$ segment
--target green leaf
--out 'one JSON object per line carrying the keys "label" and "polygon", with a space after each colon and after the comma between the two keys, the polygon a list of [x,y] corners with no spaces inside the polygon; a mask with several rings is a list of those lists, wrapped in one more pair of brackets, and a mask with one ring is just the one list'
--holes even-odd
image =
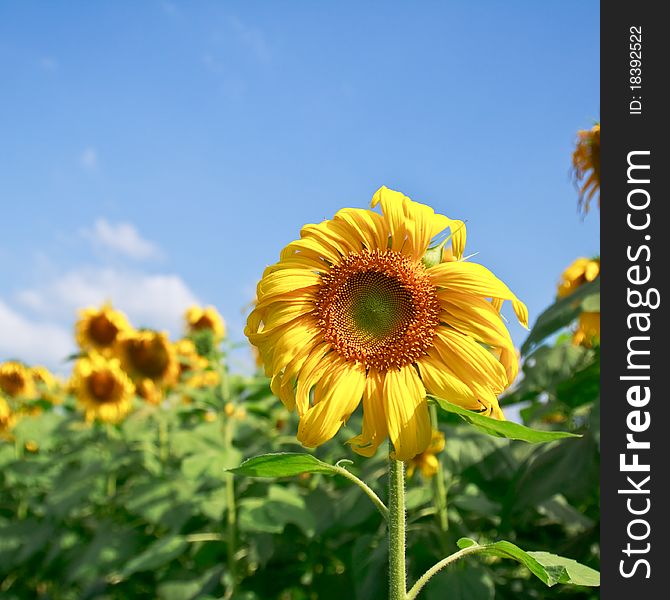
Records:
{"label": "green leaf", "polygon": [[245,460],[239,467],[228,469],[231,473],[255,477],[271,478],[292,476],[304,473],[317,473],[334,474],[338,473],[335,468],[309,454],[299,453],[270,453]]}
{"label": "green leaf", "polygon": [[121,573],[122,578],[126,578],[135,573],[142,571],[153,570],[164,565],[183,553],[188,546],[188,543],[182,535],[162,538],[153,543],[140,554],[127,562]]}
{"label": "green leaf", "polygon": [[539,443],[548,442],[564,438],[575,437],[580,437],[579,435],[567,432],[538,430],[534,429],[509,421],[500,421],[463,408],[438,397],[430,396],[445,411],[459,415],[467,422],[482,431],[490,435],[511,439],[524,441],[530,443]]}
{"label": "green leaf", "polygon": [[[482,545],[478,551],[486,555],[513,559],[527,567],[531,572],[549,587],[558,583],[579,585],[592,587],[600,585],[600,576],[599,572],[568,558],[545,552],[525,552],[513,543],[504,540],[493,543]],[[460,538],[457,543],[458,547],[462,549],[476,546],[477,542],[469,538]]]}
{"label": "green leaf", "polygon": [[600,295],[600,277],[593,281],[582,285],[574,292],[568,296],[558,300],[544,311],[537,319],[528,337],[521,348],[522,355],[526,355],[539,343],[545,338],[571,323],[582,311],[593,312],[600,301],[594,299]]}

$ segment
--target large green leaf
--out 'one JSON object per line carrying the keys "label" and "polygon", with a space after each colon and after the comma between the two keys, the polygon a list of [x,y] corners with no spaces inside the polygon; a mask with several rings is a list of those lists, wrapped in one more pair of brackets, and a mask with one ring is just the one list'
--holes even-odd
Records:
{"label": "large green leaf", "polygon": [[594,281],[583,284],[574,292],[568,296],[558,300],[543,312],[537,319],[530,333],[521,348],[522,355],[526,355],[538,344],[547,337],[569,324],[583,311],[593,311],[599,304],[600,286],[600,280],[598,276]]}
{"label": "large green leaf", "polygon": [[270,453],[245,460],[240,466],[228,470],[236,474],[257,477],[271,478],[293,476],[303,473],[315,473],[338,474],[337,470],[333,467],[311,455],[303,453]]}
{"label": "large green leaf", "polygon": [[509,421],[502,421],[485,416],[463,408],[445,400],[434,396],[430,396],[443,410],[459,415],[468,423],[490,435],[533,443],[542,443],[570,437],[581,437],[578,435],[568,432],[537,430]]}
{"label": "large green leaf", "polygon": [[469,538],[460,538],[457,543],[460,549],[478,546],[477,552],[487,555],[513,559],[527,567],[533,574],[550,587],[558,583],[588,586],[600,586],[600,572],[568,558],[545,552],[526,552],[514,544],[505,540],[479,546],[475,541]]}
{"label": "large green leaf", "polygon": [[121,577],[126,578],[134,573],[142,571],[153,570],[162,566],[182,554],[189,544],[184,537],[175,535],[176,536],[165,537],[158,540],[149,546],[141,553],[127,562],[121,573]]}

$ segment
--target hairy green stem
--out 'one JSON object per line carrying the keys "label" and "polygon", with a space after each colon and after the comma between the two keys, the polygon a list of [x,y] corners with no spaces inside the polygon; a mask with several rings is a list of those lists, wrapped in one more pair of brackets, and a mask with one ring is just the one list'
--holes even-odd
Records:
{"label": "hairy green stem", "polygon": [[[442,461],[437,455],[438,467],[437,472],[434,478],[433,485],[434,494],[437,512],[438,523],[441,530],[445,534],[448,530],[447,492]],[[438,429],[438,422],[437,408],[434,404],[430,404],[430,413],[432,424],[434,429]]]}
{"label": "hairy green stem", "polygon": [[406,600],[405,528],[406,522],[405,499],[404,463],[389,457],[389,496],[388,519],[389,545],[389,600]]}
{"label": "hairy green stem", "polygon": [[434,575],[442,569],[459,559],[469,554],[474,553],[483,549],[483,547],[477,544],[463,549],[441,560],[428,570],[416,583],[407,594],[406,600],[415,600],[422,589],[430,579]]}
{"label": "hairy green stem", "polygon": [[339,465],[335,465],[334,468],[339,474],[351,481],[361,488],[365,494],[369,497],[384,519],[388,521],[389,517],[389,510],[375,492],[363,481]]}

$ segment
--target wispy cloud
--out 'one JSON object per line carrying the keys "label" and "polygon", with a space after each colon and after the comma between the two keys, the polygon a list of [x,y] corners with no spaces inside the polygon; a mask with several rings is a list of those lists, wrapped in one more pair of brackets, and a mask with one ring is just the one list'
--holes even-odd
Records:
{"label": "wispy cloud", "polygon": [[101,217],[94,224],[92,228],[82,230],[82,235],[96,246],[135,260],[146,260],[160,257],[162,254],[158,246],[142,237],[134,225],[127,223],[111,223]]}
{"label": "wispy cloud", "polygon": [[272,53],[269,45],[263,32],[259,29],[248,25],[244,23],[237,17],[231,17],[231,22],[233,29],[241,43],[249,49],[260,62],[267,63],[271,59]]}
{"label": "wispy cloud", "polygon": [[0,338],[0,360],[14,358],[22,360],[32,364],[44,364],[50,368],[58,370],[62,369],[64,359],[74,351],[75,346],[71,332],[65,327],[55,323],[39,320],[32,320],[11,307],[0,298],[0,330],[2,334]]}
{"label": "wispy cloud", "polygon": [[39,59],[38,63],[39,67],[45,71],[50,72],[54,72],[58,70],[60,66],[58,60],[50,56],[46,56]]}
{"label": "wispy cloud", "polygon": [[84,169],[93,171],[98,169],[99,165],[98,155],[96,149],[91,147],[87,147],[81,154],[79,158],[79,163]]}
{"label": "wispy cloud", "polygon": [[182,278],[175,274],[151,274],[112,268],[96,268],[88,267],[74,269],[64,273],[55,275],[53,279],[40,286],[22,290],[15,296],[22,305],[44,319],[56,321],[73,320],[77,310],[86,306],[99,305],[109,300],[118,308],[126,312],[135,325],[167,330],[176,336],[181,332],[183,313],[189,305],[199,303],[198,299]]}

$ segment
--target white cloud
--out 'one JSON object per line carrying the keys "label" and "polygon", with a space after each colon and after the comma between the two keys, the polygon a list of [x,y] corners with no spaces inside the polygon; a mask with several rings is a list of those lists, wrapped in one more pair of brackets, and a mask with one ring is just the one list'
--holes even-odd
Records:
{"label": "white cloud", "polygon": [[0,354],[0,360],[14,358],[19,359],[31,364],[43,364],[54,370],[63,370],[63,360],[73,352],[75,348],[72,334],[66,327],[53,323],[41,321],[33,321],[22,315],[0,299]]}
{"label": "white cloud", "polygon": [[46,56],[40,59],[38,63],[41,68],[46,71],[50,72],[54,72],[58,70],[60,66],[58,61],[54,57]]}
{"label": "white cloud", "polygon": [[99,164],[97,152],[94,148],[88,146],[82,153],[79,158],[79,163],[84,169],[93,171],[97,169]]}
{"label": "white cloud", "polygon": [[264,35],[261,30],[247,25],[238,18],[234,16],[231,20],[233,28],[242,44],[246,46],[256,57],[260,62],[267,63],[271,57],[271,51]]}
{"label": "white cloud", "polygon": [[84,229],[81,233],[95,245],[104,248],[111,250],[126,257],[138,260],[156,258],[161,255],[160,249],[153,243],[143,238],[131,223],[121,223],[113,224],[102,218],[96,221],[92,229]]}
{"label": "white cloud", "polygon": [[23,290],[17,294],[17,299],[26,307],[47,318],[72,321],[75,317],[77,309],[110,301],[114,306],[127,314],[134,325],[168,330],[174,338],[181,334],[183,313],[190,304],[198,304],[199,300],[182,279],[177,274],[148,274],[109,268],[83,268],[66,272],[40,288]]}

